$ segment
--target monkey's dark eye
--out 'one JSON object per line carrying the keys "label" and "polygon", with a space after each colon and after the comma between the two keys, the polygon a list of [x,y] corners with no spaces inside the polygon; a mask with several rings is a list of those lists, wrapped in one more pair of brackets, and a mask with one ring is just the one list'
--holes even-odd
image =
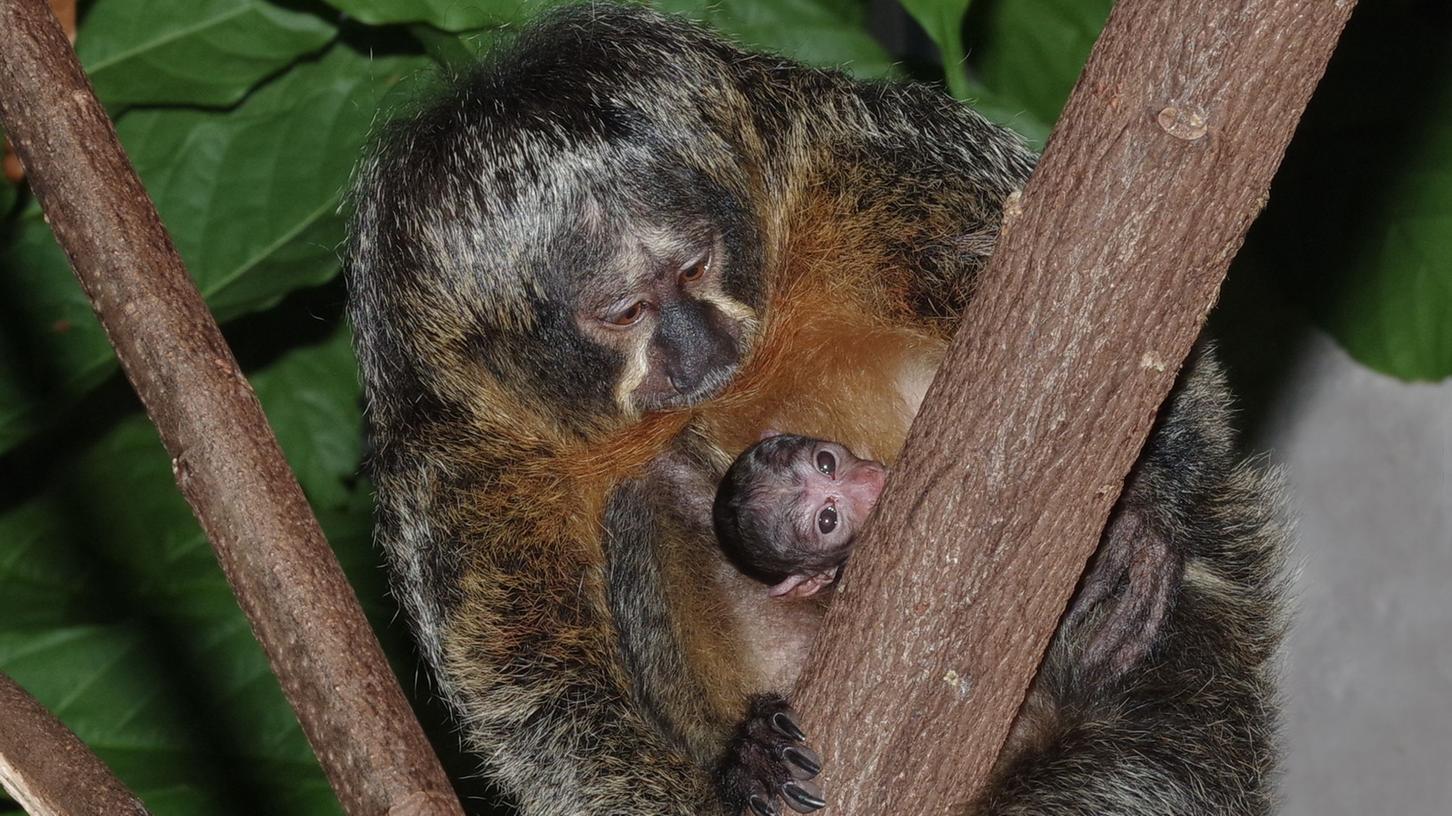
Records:
{"label": "monkey's dark eye", "polygon": [[824,535],[829,534],[836,529],[838,522],[838,514],[834,507],[829,505],[821,510],[817,516],[817,527],[820,533]]}
{"label": "monkey's dark eye", "polygon": [[615,326],[623,327],[632,325],[640,320],[648,309],[649,305],[646,301],[637,301],[603,318],[606,322]]}
{"label": "monkey's dark eye", "polygon": [[685,266],[680,273],[680,281],[686,283],[696,282],[704,276],[709,264],[711,257],[711,253],[707,252],[702,254]]}
{"label": "monkey's dark eye", "polygon": [[817,452],[815,461],[817,469],[822,473],[830,477],[834,477],[837,464],[835,457],[829,452],[824,450]]}

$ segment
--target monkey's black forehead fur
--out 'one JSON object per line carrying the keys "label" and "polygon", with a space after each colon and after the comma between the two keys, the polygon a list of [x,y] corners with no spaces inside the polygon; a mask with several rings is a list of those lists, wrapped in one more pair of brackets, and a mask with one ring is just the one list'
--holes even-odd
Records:
{"label": "monkey's black forehead fur", "polygon": [[445,191],[460,176],[474,176],[477,187],[490,193],[484,207],[510,208],[522,192],[569,165],[572,153],[582,157],[595,147],[628,143],[647,149],[652,156],[671,150],[672,142],[690,147],[662,160],[662,166],[679,166],[679,158],[697,155],[704,147],[695,131],[720,115],[702,108],[700,89],[728,80],[707,67],[720,64],[706,57],[740,60],[749,58],[686,23],[648,19],[612,6],[591,6],[560,9],[460,79],[453,91],[411,119],[394,124],[384,135],[382,153],[408,178],[407,185],[425,197]]}

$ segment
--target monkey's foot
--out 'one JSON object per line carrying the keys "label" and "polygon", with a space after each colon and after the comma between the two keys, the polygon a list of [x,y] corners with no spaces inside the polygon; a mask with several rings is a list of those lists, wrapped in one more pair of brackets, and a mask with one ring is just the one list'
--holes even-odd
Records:
{"label": "monkey's foot", "polygon": [[821,771],[821,758],[805,744],[806,737],[795,714],[780,695],[757,695],[751,699],[747,716],[732,741],[718,777],[723,798],[740,813],[756,816],[780,816],[778,797],[797,813],[810,813],[826,805],[821,787],[810,781]]}

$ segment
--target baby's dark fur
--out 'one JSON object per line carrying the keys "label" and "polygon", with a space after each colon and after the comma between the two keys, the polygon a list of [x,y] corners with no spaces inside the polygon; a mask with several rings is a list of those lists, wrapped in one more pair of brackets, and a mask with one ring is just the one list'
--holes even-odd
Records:
{"label": "baby's dark fur", "polygon": [[789,465],[801,456],[803,447],[810,449],[818,440],[792,435],[777,435],[757,443],[739,456],[728,469],[716,491],[712,511],[713,529],[725,555],[743,573],[762,583],[777,584],[793,573],[817,573],[841,565],[845,552],[806,546],[784,517],[780,505],[786,497],[792,476]]}
{"label": "baby's dark fur", "polygon": [[[389,127],[358,173],[348,262],[352,316],[368,404],[380,540],[419,643],[485,772],[528,814],[735,814],[752,799],[786,793],[780,702],[768,694],[788,689],[821,612],[813,604],[775,605],[722,560],[698,512],[677,505],[665,471],[682,460],[713,478],[768,426],[839,441],[871,458],[891,462],[998,229],[1004,199],[1023,184],[1035,160],[1017,138],[929,87],[865,82],[740,50],[693,26],[640,9],[590,5],[550,15],[419,113]],[[1126,491],[1072,613],[1060,626],[985,800],[965,806],[971,814],[1263,814],[1271,811],[1276,709],[1271,660],[1280,635],[1282,534],[1273,517],[1275,486],[1235,456],[1224,380],[1204,356],[1186,371]],[[629,362],[589,341],[570,320],[581,292],[609,284],[608,246],[640,222],[681,233],[710,225],[729,259],[723,289],[755,331],[743,364],[720,389],[685,408],[641,416],[612,398]]]}

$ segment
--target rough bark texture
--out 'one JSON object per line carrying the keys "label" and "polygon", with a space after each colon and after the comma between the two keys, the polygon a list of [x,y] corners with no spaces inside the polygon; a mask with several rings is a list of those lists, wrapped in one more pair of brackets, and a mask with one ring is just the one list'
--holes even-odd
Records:
{"label": "rough bark texture", "polygon": [[808,663],[795,699],[815,743],[827,757],[825,777],[835,813],[949,813],[981,790],[1032,675],[1122,486],[1253,218],[1263,205],[1272,176],[1353,6],[1352,0],[1119,0],[1028,186],[1010,205],[1000,243],[923,408]]}
{"label": "rough bark texture", "polygon": [[[76,0],[49,0],[52,11],[69,41],[74,45],[76,33],[77,15]],[[0,149],[0,172],[6,180],[14,184],[20,184],[24,179],[24,170],[17,155],[13,151],[7,138]]]}
{"label": "rough bark texture", "polygon": [[0,0],[0,120],[24,161],[30,183],[168,451],[179,486],[196,513],[239,600],[345,809],[352,814],[460,814],[455,796],[391,672],[379,646],[267,424],[259,404],[179,258],[45,0]]}
{"label": "rough bark texture", "polygon": [[145,816],[147,809],[71,731],[9,677],[0,673],[0,786],[32,816]]}

